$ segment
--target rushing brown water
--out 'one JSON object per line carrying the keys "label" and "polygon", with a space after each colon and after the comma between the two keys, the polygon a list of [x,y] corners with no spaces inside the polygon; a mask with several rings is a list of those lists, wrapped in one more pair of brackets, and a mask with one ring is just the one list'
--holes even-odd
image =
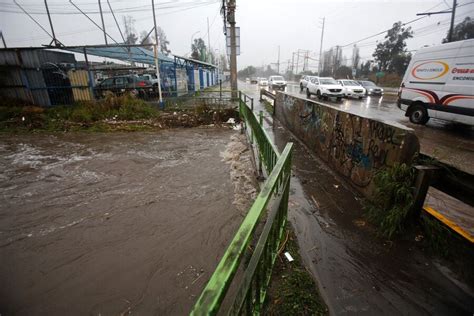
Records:
{"label": "rushing brown water", "polygon": [[[252,195],[251,165],[246,147],[238,133],[227,129],[194,128],[169,130],[156,133],[70,134],[0,136],[0,313],[24,315],[100,315],[147,314],[176,315],[187,314],[210,276],[242,219],[242,210],[247,207]],[[233,185],[237,178],[240,184]]]}

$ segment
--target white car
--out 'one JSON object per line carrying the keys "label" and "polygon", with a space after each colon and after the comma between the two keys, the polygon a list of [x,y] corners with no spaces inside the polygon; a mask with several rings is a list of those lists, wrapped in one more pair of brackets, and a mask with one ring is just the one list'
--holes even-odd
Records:
{"label": "white car", "polygon": [[265,78],[259,78],[258,84],[261,86],[267,86],[268,84],[268,80]]}
{"label": "white car", "polygon": [[306,75],[301,77],[299,85],[300,85],[300,92],[302,92],[306,89],[307,85],[311,78],[318,78],[315,76],[308,76]]}
{"label": "white car", "polygon": [[341,100],[343,96],[343,87],[334,79],[330,77],[314,77],[316,78],[311,78],[307,86],[306,90],[307,98],[310,99],[312,94],[316,95],[320,99],[325,98],[323,99],[328,99],[329,97],[333,97],[337,99],[337,102]]}
{"label": "white car", "polygon": [[287,84],[285,80],[282,76],[270,76],[269,81],[268,83],[271,89],[280,89],[284,90],[285,89]]}
{"label": "white car", "polygon": [[340,79],[342,80],[338,80],[338,81],[343,88],[343,93],[345,97],[352,97],[362,99],[366,94],[366,89],[356,81],[352,80]]}

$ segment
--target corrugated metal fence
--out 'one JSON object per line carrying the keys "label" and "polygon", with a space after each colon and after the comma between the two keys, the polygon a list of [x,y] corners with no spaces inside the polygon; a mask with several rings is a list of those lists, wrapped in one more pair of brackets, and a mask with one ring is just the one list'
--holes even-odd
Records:
{"label": "corrugated metal fence", "polygon": [[[9,99],[18,99],[40,106],[48,106],[66,104],[71,104],[78,101],[86,101],[103,96],[103,88],[96,85],[96,80],[119,76],[128,76],[132,74],[146,72],[147,66],[137,67],[118,64],[97,64],[93,67],[82,66],[86,69],[78,69],[74,54],[61,51],[55,51],[38,48],[18,48],[16,49],[0,49],[0,96]],[[191,94],[211,86],[218,84],[217,72],[211,65],[181,57],[175,57],[174,61],[170,57],[160,62],[161,83],[163,98],[173,98]],[[157,101],[158,96],[156,86],[151,92],[148,88],[146,95],[140,92],[140,95],[151,101]],[[135,86],[129,88],[135,93],[139,87]],[[126,92],[129,87],[118,89]]]}

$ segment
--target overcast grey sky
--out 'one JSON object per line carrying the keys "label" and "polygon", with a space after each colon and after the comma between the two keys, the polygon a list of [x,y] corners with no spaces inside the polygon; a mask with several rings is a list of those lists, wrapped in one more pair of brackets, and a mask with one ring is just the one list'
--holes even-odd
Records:
{"label": "overcast grey sky", "polygon": [[[238,59],[238,69],[253,65],[259,66],[277,62],[278,46],[280,46],[281,69],[286,70],[288,60],[292,58],[292,53],[298,49],[311,50],[311,58],[318,59],[321,31],[319,18],[326,17],[326,21],[323,50],[336,45],[344,45],[390,28],[395,21],[407,22],[416,19],[419,12],[448,10],[453,0],[401,0],[395,1],[371,0],[350,1],[334,0],[237,0],[237,26],[241,27],[241,55]],[[190,53],[191,36],[198,31],[194,38],[201,37],[207,42],[207,18],[209,18],[211,48],[225,51],[225,39],[222,32],[223,22],[219,11],[221,2],[217,0],[156,0],[158,24],[164,29],[170,42],[172,53],[182,55]],[[66,0],[48,0],[57,36],[65,45],[103,44],[103,34],[87,18],[78,14],[76,9]],[[0,0],[0,28],[3,32],[8,46],[36,46],[49,43],[48,36],[32,21],[25,14],[15,13],[20,10],[13,4],[13,0]],[[424,18],[409,25],[415,30],[414,38],[408,41],[408,50],[415,50],[425,45],[439,44],[446,33],[449,26],[450,14],[443,14]],[[134,17],[136,31],[150,30],[153,25],[151,7],[151,0],[109,0],[120,22],[122,16],[127,14]],[[18,0],[48,31],[49,27],[42,0]],[[383,35],[358,43],[362,60],[370,59],[377,40],[383,40]],[[460,5],[470,3],[457,9],[457,22],[474,15],[474,0],[457,0]],[[120,37],[111,13],[105,13],[106,30],[119,42]],[[98,12],[97,0],[74,0],[84,10],[90,12]],[[351,57],[353,47],[349,46],[342,52],[347,58]],[[91,17],[100,25],[100,15],[93,13]],[[106,0],[102,0],[103,11],[109,11]],[[316,69],[317,61],[311,61],[310,69]]]}

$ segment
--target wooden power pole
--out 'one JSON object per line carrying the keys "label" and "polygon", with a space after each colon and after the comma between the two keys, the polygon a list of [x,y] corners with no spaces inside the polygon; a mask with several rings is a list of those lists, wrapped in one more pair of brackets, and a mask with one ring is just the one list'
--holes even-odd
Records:
{"label": "wooden power pole", "polygon": [[237,52],[236,41],[235,18],[236,0],[228,0],[228,12],[227,21],[230,26],[230,60],[231,82],[232,98],[237,98],[238,94],[237,73]]}

